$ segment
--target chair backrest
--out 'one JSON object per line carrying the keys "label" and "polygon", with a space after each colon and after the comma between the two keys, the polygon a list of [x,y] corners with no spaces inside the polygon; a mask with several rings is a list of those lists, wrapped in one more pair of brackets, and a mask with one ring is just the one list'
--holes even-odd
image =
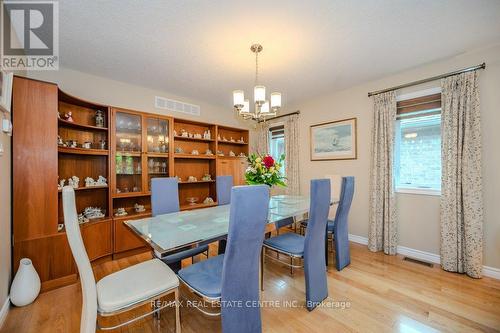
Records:
{"label": "chair backrest", "polygon": [[231,203],[231,189],[233,186],[233,176],[229,175],[227,176],[217,176],[216,179],[216,192],[218,205],[226,205]]}
{"label": "chair backrest", "polygon": [[335,247],[336,267],[339,271],[350,264],[350,252],[348,234],[348,216],[354,193],[354,189],[355,181],[353,176],[342,178],[341,188],[339,202],[336,213],[334,227]]}
{"label": "chair backrest", "polygon": [[[342,176],[337,174],[330,174],[325,176],[326,179],[330,179],[331,185],[331,198],[332,202],[337,201],[339,200],[340,196],[340,192],[342,180]],[[337,205],[332,205],[330,208],[329,218],[334,218],[336,213],[336,209]]]}
{"label": "chair backrest", "polygon": [[354,187],[355,181],[353,176],[349,176],[347,177],[342,177],[341,189],[340,193],[339,204],[336,212],[335,221],[335,229],[347,226],[349,212],[353,198],[354,192]]}
{"label": "chair backrest", "polygon": [[170,177],[166,178],[151,178],[151,200],[152,216],[154,216],[176,212],[180,210],[178,190],[178,179],[175,177]]}
{"label": "chair backrest", "polygon": [[[222,302],[221,312],[222,316],[222,332],[262,332],[260,309],[256,304],[259,300],[259,263],[265,228],[268,217],[269,195],[269,187],[265,185],[255,185],[253,186],[236,186],[231,189],[231,201],[228,235],[222,270],[222,288],[221,292]],[[237,301],[242,301],[243,307],[233,306]]]}
{"label": "chair backrest", "polygon": [[70,186],[65,186],[62,191],[63,211],[66,234],[70,248],[77,266],[80,277],[83,297],[81,322],[80,329],[80,333],[95,333],[96,329],[97,309],[97,299],[96,284],[91,266],[83,241],[80,230],[76,208],[74,189]]}
{"label": "chair backrest", "polygon": [[328,293],[326,276],[325,245],[327,222],[331,199],[331,187],[329,179],[317,179],[311,180],[310,197],[310,205],[309,218],[304,245],[304,268],[305,272],[307,308],[311,310],[315,308],[319,303],[327,297]]}

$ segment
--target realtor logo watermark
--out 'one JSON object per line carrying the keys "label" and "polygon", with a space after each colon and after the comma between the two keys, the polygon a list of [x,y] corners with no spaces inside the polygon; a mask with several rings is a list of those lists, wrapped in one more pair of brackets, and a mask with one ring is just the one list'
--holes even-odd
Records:
{"label": "realtor logo watermark", "polygon": [[59,10],[57,1],[30,1],[4,0],[1,6],[1,61],[0,65],[3,70],[57,70],[59,67],[59,36],[58,32],[59,24],[58,18]]}

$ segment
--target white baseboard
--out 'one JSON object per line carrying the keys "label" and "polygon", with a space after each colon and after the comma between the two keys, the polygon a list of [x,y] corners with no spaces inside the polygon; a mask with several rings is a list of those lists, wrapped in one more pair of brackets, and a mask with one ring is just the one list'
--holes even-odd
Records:
{"label": "white baseboard", "polygon": [[2,327],[5,320],[7,316],[10,306],[10,299],[8,296],[0,311],[0,328]]}
{"label": "white baseboard", "polygon": [[[397,246],[397,253],[406,256],[416,259],[436,264],[440,264],[440,255],[432,253],[414,249],[402,246]],[[483,266],[483,275],[491,278],[500,279],[500,268],[498,268],[487,266]],[[349,234],[349,240],[353,242],[365,245],[369,244],[368,243],[368,238],[361,236]]]}

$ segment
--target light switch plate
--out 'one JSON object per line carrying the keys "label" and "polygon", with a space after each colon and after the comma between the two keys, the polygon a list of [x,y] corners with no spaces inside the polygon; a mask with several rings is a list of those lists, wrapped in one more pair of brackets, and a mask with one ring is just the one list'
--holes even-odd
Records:
{"label": "light switch plate", "polygon": [[1,144],[0,142],[0,156],[3,156],[4,151],[3,146],[2,142]]}

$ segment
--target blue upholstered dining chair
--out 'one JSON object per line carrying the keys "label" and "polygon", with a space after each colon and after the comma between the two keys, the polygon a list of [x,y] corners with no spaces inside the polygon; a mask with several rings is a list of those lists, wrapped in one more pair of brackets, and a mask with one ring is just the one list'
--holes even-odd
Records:
{"label": "blue upholstered dining chair", "polygon": [[332,234],[332,241],[335,248],[336,269],[340,271],[345,267],[350,264],[350,252],[348,236],[348,216],[354,193],[354,186],[355,182],[354,177],[350,176],[342,178],[339,202],[334,221],[328,221],[328,232]]}
{"label": "blue upholstered dining chair", "polygon": [[[152,216],[154,216],[176,212],[180,210],[178,190],[178,179],[175,177],[170,177],[166,178],[151,178],[151,200]],[[173,253],[160,258],[165,263],[176,272],[181,268],[181,261],[186,258],[193,257],[205,251],[208,258],[208,245],[204,245],[198,247],[182,249]]]}
{"label": "blue upholstered dining chair", "polygon": [[218,205],[226,205],[231,203],[231,189],[233,186],[233,176],[229,175],[227,176],[217,176],[216,179],[216,192]]}
{"label": "blue upholstered dining chair", "polygon": [[[327,221],[330,205],[330,193],[331,191],[329,179],[311,180],[309,222],[305,237],[304,236],[289,232],[264,240],[264,247],[289,256],[291,260],[290,264],[279,261],[291,267],[293,274],[293,268],[304,268],[305,272],[306,292],[306,307],[311,311],[328,296],[327,282],[326,277],[325,244]],[[293,258],[303,259],[304,266],[294,265]],[[277,260],[275,257],[265,256]]]}
{"label": "blue upholstered dining chair", "polygon": [[[263,184],[254,186],[237,186],[232,188],[227,248],[225,253],[194,264],[182,269],[178,273],[179,278],[188,288],[211,303],[221,302],[222,325],[223,332],[262,332],[260,308],[252,305],[259,301],[259,267],[260,255],[268,216],[269,194],[269,188]],[[243,307],[234,306],[239,302],[243,303]],[[207,314],[203,309],[197,309]]]}

